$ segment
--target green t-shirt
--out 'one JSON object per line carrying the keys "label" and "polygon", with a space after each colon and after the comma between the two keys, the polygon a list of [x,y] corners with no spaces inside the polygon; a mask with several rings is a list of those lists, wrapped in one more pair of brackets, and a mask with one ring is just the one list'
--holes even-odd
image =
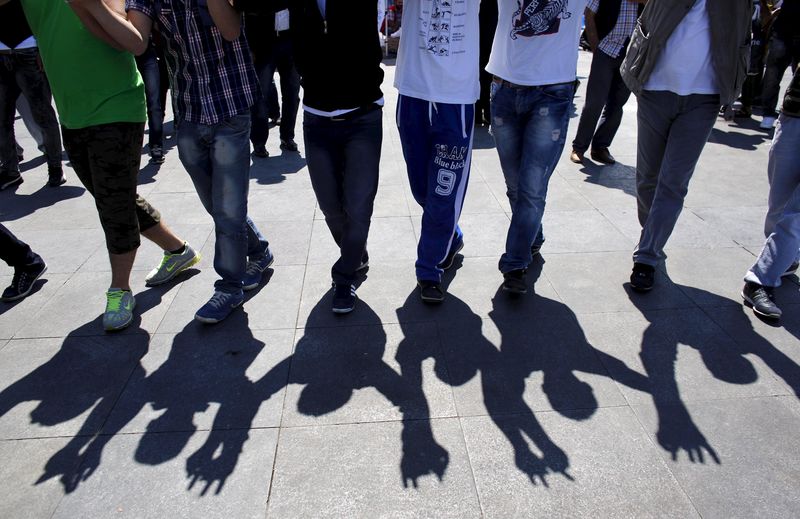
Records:
{"label": "green t-shirt", "polygon": [[35,36],[58,110],[61,124],[70,130],[117,122],[144,122],[146,118],[146,103],[143,83],[132,54],[116,50],[94,36],[85,28],[70,7],[62,0],[22,0],[27,19]]}

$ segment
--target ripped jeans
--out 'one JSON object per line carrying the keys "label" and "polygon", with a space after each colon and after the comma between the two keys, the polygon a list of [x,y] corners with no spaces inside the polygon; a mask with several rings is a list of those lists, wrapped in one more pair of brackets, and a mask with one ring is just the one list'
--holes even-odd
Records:
{"label": "ripped jeans", "polygon": [[519,269],[527,269],[532,260],[531,246],[540,231],[549,180],[564,148],[574,90],[573,82],[529,87],[511,86],[507,83],[493,82],[491,92],[491,126],[505,179],[509,201],[512,209],[512,217],[507,236],[505,252],[500,259],[499,270],[504,273]]}

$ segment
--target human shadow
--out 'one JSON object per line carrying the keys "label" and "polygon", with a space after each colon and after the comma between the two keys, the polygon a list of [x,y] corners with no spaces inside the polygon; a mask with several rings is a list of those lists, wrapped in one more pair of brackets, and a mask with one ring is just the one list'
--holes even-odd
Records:
{"label": "human shadow", "polygon": [[[563,303],[535,295],[512,298],[499,287],[493,298],[489,318],[495,330],[483,330],[489,323],[473,312],[465,302],[450,293],[441,310],[434,313],[442,354],[435,362],[435,372],[442,381],[456,388],[467,385],[476,376],[480,378],[481,395],[484,409],[512,447],[516,466],[533,484],[542,483],[548,486],[548,477],[557,473],[571,481],[569,457],[550,437],[542,426],[529,403],[533,399],[538,410],[552,409],[569,419],[584,420],[591,416],[599,406],[592,387],[577,377],[576,372],[610,377],[608,366],[616,371],[616,381],[643,391],[648,384],[644,376],[628,368],[619,360],[592,347],[587,340],[573,312]],[[411,294],[397,314],[404,330],[412,324],[403,324],[409,316],[416,315],[416,294]],[[548,402],[536,401],[537,393],[526,390],[526,381],[540,372],[543,381],[542,387]],[[467,407],[466,412],[483,413],[469,397],[471,390],[467,388],[459,391],[463,396],[458,405]],[[542,260],[537,260],[529,271],[530,279],[534,282],[541,272]],[[413,363],[418,366],[425,357],[417,353]],[[435,349],[429,348],[428,353],[436,353]],[[531,442],[539,452],[534,453]]]}
{"label": "human shadow", "polygon": [[[770,136],[759,131],[758,125],[754,121],[750,120],[750,125],[746,122],[728,125],[727,130],[714,126],[708,140],[709,143],[722,144],[733,148],[750,151],[756,150],[760,144],[770,140]],[[737,126],[743,129],[758,133],[747,133],[740,131],[734,131]]]}
{"label": "human shadow", "polygon": [[286,180],[286,175],[291,175],[303,169],[306,165],[306,159],[297,152],[282,151],[280,155],[271,156],[266,158],[254,158],[250,168],[250,178],[256,180],[259,184],[268,185],[277,184]]}
{"label": "human shadow", "polygon": [[[177,147],[177,139],[175,133],[173,121],[165,121],[163,125],[163,145],[162,149],[165,157],[172,150]],[[140,169],[138,180],[138,184],[147,184],[155,182],[155,178],[164,164],[153,163],[149,161],[145,166]],[[142,146],[141,155],[149,155],[149,146]],[[149,130],[145,133],[149,135]]]}
{"label": "human shadow", "polygon": [[60,202],[79,197],[86,191],[83,187],[71,186],[61,186],[57,188],[50,187],[43,184],[41,188],[30,194],[9,193],[5,196],[0,195],[0,220],[5,221],[13,221],[21,219],[34,213],[39,210],[52,206]]}
{"label": "human shadow", "polygon": [[695,308],[682,311],[649,310],[644,303],[644,295],[627,290],[629,297],[649,323],[642,337],[640,357],[649,380],[649,388],[658,418],[657,442],[676,460],[683,451],[691,462],[704,463],[708,460],[720,465],[720,459],[715,449],[693,421],[686,405],[682,400],[676,375],[676,366],[679,345],[685,345],[694,349],[699,353],[705,366],[716,379],[735,385],[752,384],[758,380],[758,373],[748,357],[753,355],[762,359],[768,367],[800,396],[800,366],[755,331],[739,303],[698,288],[675,285],[682,291],[696,300],[702,299],[707,310]]}
{"label": "human shadow", "polygon": [[619,162],[612,165],[601,165],[586,159],[579,170],[586,175],[584,182],[590,183],[621,191],[626,194],[636,197],[636,168]]}
{"label": "human shadow", "polygon": [[150,336],[141,329],[141,315],[158,305],[173,285],[149,289],[137,294],[137,310],[134,321],[125,334],[102,335],[101,316],[77,328],[65,337],[58,351],[44,363],[0,392],[0,416],[4,416],[16,407],[27,402],[38,402],[30,413],[30,423],[52,428],[72,421],[82,420],[79,429],[73,433],[71,425],[62,425],[73,437],[67,445],[51,457],[36,483],[40,484],[53,478],[59,478],[65,490],[71,492],[94,471],[99,463],[101,449],[95,448],[99,444],[104,444],[111,438],[104,436],[102,428],[129,379],[136,378],[142,369],[139,361],[148,351]]}

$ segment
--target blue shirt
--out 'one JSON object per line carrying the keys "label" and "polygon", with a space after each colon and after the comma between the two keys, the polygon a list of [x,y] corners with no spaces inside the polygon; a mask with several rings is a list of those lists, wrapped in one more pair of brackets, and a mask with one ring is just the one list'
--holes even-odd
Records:
{"label": "blue shirt", "polygon": [[213,125],[233,116],[247,113],[260,93],[257,79],[244,33],[231,43],[224,39],[214,24],[204,0],[126,0],[126,9],[139,11],[154,20],[154,29],[158,30],[166,43],[165,57],[170,74],[176,119],[201,124]]}

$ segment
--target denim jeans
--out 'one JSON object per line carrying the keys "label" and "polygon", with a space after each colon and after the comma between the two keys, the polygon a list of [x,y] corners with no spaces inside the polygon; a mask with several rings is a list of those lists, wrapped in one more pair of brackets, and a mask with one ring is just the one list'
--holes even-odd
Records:
{"label": "denim jeans", "polygon": [[5,170],[18,171],[19,167],[15,143],[14,128],[14,119],[17,99],[21,93],[28,101],[35,121],[42,129],[48,168],[53,169],[61,168],[62,144],[58,121],[52,105],[52,96],[48,81],[39,64],[37,48],[14,51],[13,53],[0,55],[0,162]]}
{"label": "denim jeans", "polygon": [[295,127],[299,103],[300,77],[294,64],[291,43],[288,37],[281,36],[276,40],[270,56],[263,57],[258,56],[254,64],[262,91],[262,96],[251,109],[252,121],[251,140],[254,146],[262,146],[266,143],[269,131],[268,120],[274,109],[270,107],[272,95],[277,99],[273,77],[276,69],[280,77],[282,102],[280,130],[280,140],[293,140],[295,136]]}
{"label": "denim jeans", "polygon": [[694,94],[685,96],[666,91],[645,91],[638,96],[638,131],[636,185],[639,221],[642,228],[640,240],[633,255],[633,261],[654,266],[665,258],[664,249],[682,210],[689,183],[701,153],[712,130],[720,107],[719,96]]}
{"label": "denim jeans", "polygon": [[165,114],[165,106],[162,105],[161,92],[161,84],[162,78],[156,51],[151,44],[145,53],[136,57],[136,63],[144,81],[147,106],[147,114],[149,134],[149,147],[158,146],[163,147],[164,143],[163,134],[163,125]]}
{"label": "denim jeans", "polygon": [[382,142],[382,110],[376,106],[374,111],[345,120],[335,120],[305,112],[303,125],[305,144],[309,173],[318,203],[331,233],[340,250],[340,257],[332,268],[332,280],[337,283],[352,283],[365,252],[379,176],[379,166]]}
{"label": "denim jeans", "polygon": [[506,240],[506,249],[499,262],[499,270],[504,273],[528,267],[532,260],[531,246],[541,232],[541,223],[545,207],[548,183],[564,147],[575,85],[570,83],[518,88],[493,83],[491,99],[492,125],[493,134],[506,183],[507,193],[512,210],[512,217]]}
{"label": "denim jeans", "polygon": [[756,262],[746,274],[745,280],[772,287],[779,286],[781,282],[781,276],[793,261],[797,261],[800,247],[800,118],[780,115],[770,151],[768,170],[770,182],[769,211],[766,224],[768,236],[764,246]]}
{"label": "denim jeans", "polygon": [[215,125],[206,125],[180,120],[177,136],[179,156],[181,161],[191,178],[202,203],[214,220],[216,237],[214,267],[221,279],[215,283],[216,289],[226,292],[236,292],[241,290],[248,256],[252,259],[263,257],[269,247],[267,242],[247,215],[247,201],[249,185],[249,169],[250,165],[249,148],[250,117],[248,113],[228,118]]}

